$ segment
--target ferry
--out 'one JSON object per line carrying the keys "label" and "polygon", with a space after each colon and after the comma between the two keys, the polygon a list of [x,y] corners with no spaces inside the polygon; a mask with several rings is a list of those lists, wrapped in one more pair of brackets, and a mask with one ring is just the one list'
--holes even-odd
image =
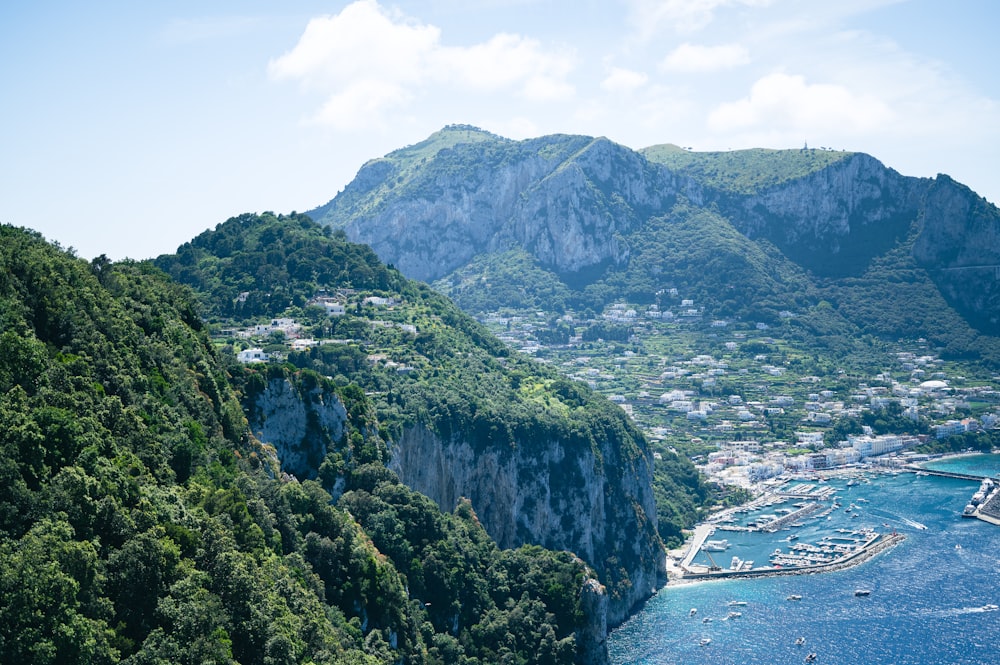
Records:
{"label": "ferry", "polygon": [[701,549],[704,551],[718,552],[727,550],[729,546],[728,540],[724,539],[719,540],[706,540]]}

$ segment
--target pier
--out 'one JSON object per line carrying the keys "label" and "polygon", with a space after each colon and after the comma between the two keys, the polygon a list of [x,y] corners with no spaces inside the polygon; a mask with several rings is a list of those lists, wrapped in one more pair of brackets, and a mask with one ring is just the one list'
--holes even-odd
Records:
{"label": "pier", "polygon": [[739,571],[723,570],[712,572],[696,572],[685,570],[682,576],[681,580],[697,580],[766,577],[790,575],[810,574],[840,570],[862,563],[879,553],[896,545],[905,540],[905,535],[895,532],[879,536],[875,534],[863,545],[858,547],[850,553],[828,562],[811,565],[780,567],[765,567]]}
{"label": "pier", "polygon": [[681,568],[685,570],[689,568],[694,558],[700,550],[707,538],[715,532],[714,526],[707,524],[701,524],[696,527],[690,546],[684,558],[680,564]]}
{"label": "pier", "polygon": [[920,474],[959,479],[980,482],[989,476],[966,474],[955,472],[935,470],[918,466],[918,465],[911,464],[904,467],[908,470]]}
{"label": "pier", "polygon": [[783,516],[760,526],[759,530],[766,532],[773,532],[782,528],[787,524],[791,524],[804,517],[814,512],[820,508],[822,504],[816,503],[810,503],[796,511]]}

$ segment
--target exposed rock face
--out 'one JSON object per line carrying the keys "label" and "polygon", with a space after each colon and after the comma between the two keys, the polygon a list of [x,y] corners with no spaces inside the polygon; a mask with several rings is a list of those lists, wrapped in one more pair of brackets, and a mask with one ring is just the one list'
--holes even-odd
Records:
{"label": "exposed rock face", "polygon": [[347,418],[346,408],[334,393],[326,393],[317,388],[302,393],[286,379],[272,379],[255,400],[255,408],[251,410],[250,426],[257,439],[273,446],[277,451],[282,470],[300,478],[314,478],[330,444],[342,439]]}
{"label": "exposed rock face", "polygon": [[[380,257],[411,277],[427,281],[446,276],[482,254],[520,247],[531,253],[540,266],[577,285],[600,278],[606,271],[625,268],[635,253],[629,244],[643,242],[636,234],[648,224],[669,224],[672,206],[679,201],[716,210],[746,237],[772,242],[788,258],[815,276],[834,278],[862,276],[875,258],[913,241],[915,230],[920,232],[912,253],[952,305],[971,323],[987,334],[999,323],[1000,279],[989,267],[1000,264],[997,208],[943,175],[933,180],[902,176],[867,154],[855,153],[803,174],[794,173],[753,194],[711,183],[711,173],[673,170],[606,139],[557,135],[517,142],[477,131],[472,142],[450,141],[447,128],[413,149],[403,149],[366,165],[342,194],[310,214],[319,221],[345,230],[350,239],[370,244]],[[736,171],[727,180],[740,181]]]}
{"label": "exposed rock face", "polygon": [[598,264],[620,264],[628,259],[628,249],[621,237],[655,211],[667,208],[681,191],[700,200],[700,188],[688,179],[677,176],[628,149],[605,139],[557,136],[519,143],[505,142],[492,151],[479,144],[462,145],[440,151],[434,158],[436,169],[424,179],[414,178],[410,195],[392,200],[391,205],[370,204],[373,197],[385,202],[388,185],[401,176],[397,165],[388,158],[367,163],[340,197],[312,214],[316,218],[344,229],[352,240],[369,244],[385,262],[390,263],[412,278],[430,282],[469,262],[477,254],[518,245],[528,248],[543,264],[570,273]]}
{"label": "exposed rock face", "polygon": [[913,255],[918,263],[928,269],[933,280],[952,305],[984,330],[1000,330],[1000,216],[996,208],[964,186],[945,176],[939,176],[928,190],[924,199],[919,234],[914,242]]}
{"label": "exposed rock face", "polygon": [[474,450],[472,445],[458,436],[443,441],[424,426],[408,428],[392,450],[391,468],[411,487],[434,499],[443,510],[452,511],[461,497],[468,498],[488,533],[505,549],[531,543],[551,549],[572,550],[589,563],[610,586],[606,620],[612,626],[622,622],[632,608],[665,582],[665,558],[654,532],[656,510],[651,488],[651,469],[645,456],[623,460],[616,441],[603,441],[599,450],[572,448],[563,441],[519,442],[511,449]]}
{"label": "exposed rock face", "polygon": [[926,185],[925,181],[904,177],[867,155],[855,154],[827,168],[749,196],[722,195],[715,197],[724,213],[739,231],[750,238],[765,237],[812,269],[825,274],[842,274],[862,267],[871,257],[886,251],[902,239],[917,215],[920,193]]}

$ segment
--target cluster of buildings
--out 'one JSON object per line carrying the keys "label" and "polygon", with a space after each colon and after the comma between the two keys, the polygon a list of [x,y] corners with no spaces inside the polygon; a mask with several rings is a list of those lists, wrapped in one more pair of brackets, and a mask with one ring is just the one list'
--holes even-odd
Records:
{"label": "cluster of buildings", "polygon": [[[344,340],[319,340],[302,336],[303,326],[293,318],[274,318],[269,321],[240,329],[223,329],[219,334],[224,337],[257,341],[264,340],[280,332],[280,338],[285,348],[292,351],[300,351],[324,344],[338,343]],[[357,305],[381,308],[391,308],[400,303],[395,298],[371,295],[356,298],[354,289],[340,289],[333,295],[323,292],[307,302],[307,306],[318,307],[324,310],[329,318],[345,317],[350,298],[355,298]],[[242,363],[270,362],[283,360],[284,354],[279,352],[267,352],[258,345],[238,351],[236,355],[238,361]],[[404,331],[415,335],[417,331],[415,325],[381,320],[369,321],[373,327],[397,327]]]}

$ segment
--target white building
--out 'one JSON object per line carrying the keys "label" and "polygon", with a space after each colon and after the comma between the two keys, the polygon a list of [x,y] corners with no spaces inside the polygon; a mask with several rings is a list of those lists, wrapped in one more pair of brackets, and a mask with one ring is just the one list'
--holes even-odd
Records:
{"label": "white building", "polygon": [[269,355],[260,348],[250,348],[239,352],[237,356],[237,360],[242,363],[265,362],[269,362]]}

